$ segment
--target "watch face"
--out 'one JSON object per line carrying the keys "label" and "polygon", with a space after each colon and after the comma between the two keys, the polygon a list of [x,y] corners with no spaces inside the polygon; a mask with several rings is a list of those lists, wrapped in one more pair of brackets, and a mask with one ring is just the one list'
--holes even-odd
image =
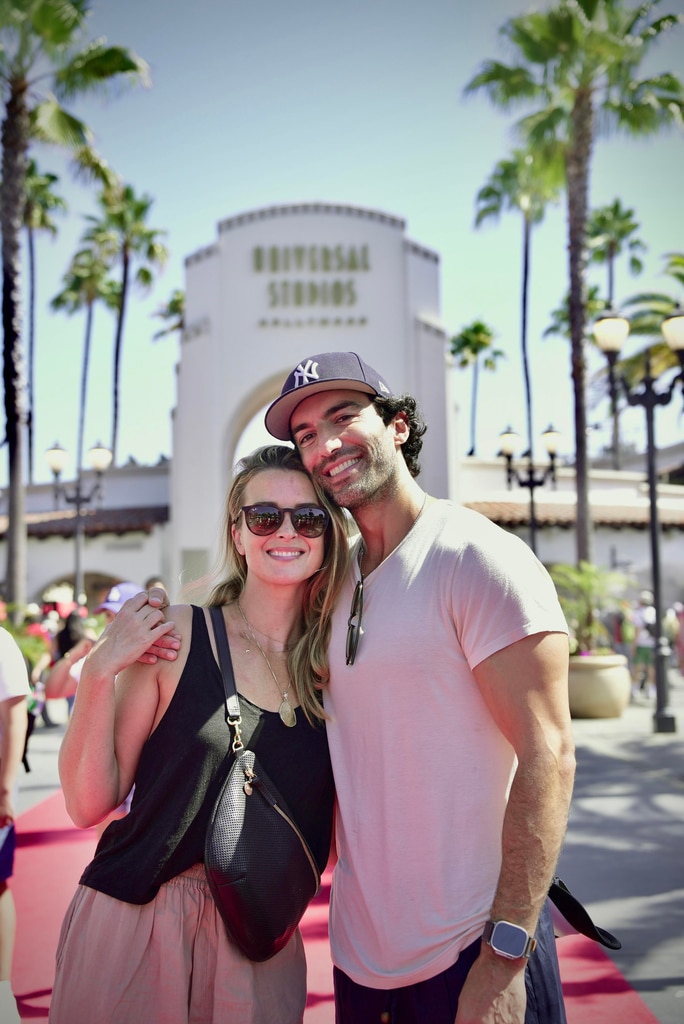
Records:
{"label": "watch face", "polygon": [[527,933],[523,928],[500,920],[494,927],[491,940],[491,944],[494,949],[504,955],[513,958],[518,958],[524,955],[528,939]]}

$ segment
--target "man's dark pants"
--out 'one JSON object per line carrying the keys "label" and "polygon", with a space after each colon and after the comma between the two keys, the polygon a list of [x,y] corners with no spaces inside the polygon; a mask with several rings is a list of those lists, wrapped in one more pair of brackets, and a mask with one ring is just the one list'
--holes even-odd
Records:
{"label": "man's dark pants", "polygon": [[[338,969],[334,969],[336,1024],[453,1024],[457,1008],[459,995],[469,970],[479,953],[481,939],[477,939],[462,952],[454,965],[433,978],[416,984],[390,990],[372,989],[355,983]],[[555,937],[549,911],[545,906],[536,933],[537,947],[529,959],[525,973],[527,1000],[525,1024],[566,1024]]]}

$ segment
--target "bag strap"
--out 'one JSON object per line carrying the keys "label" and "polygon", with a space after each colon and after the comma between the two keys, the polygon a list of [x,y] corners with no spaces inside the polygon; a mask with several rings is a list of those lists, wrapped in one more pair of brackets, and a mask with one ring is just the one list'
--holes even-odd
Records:
{"label": "bag strap", "polygon": [[556,876],[553,880],[548,895],[550,900],[563,919],[570,925],[570,930],[580,933],[610,949],[617,950],[621,948],[622,944],[613,934],[595,924],[584,906],[572,893],[560,877]]}
{"label": "bag strap", "polygon": [[239,701],[235,681],[232,662],[222,610],[220,606],[211,606],[209,610],[215,638],[224,688],[226,711],[228,725],[233,727],[235,731],[235,737],[233,743],[233,752],[243,747],[240,730],[241,716]]}

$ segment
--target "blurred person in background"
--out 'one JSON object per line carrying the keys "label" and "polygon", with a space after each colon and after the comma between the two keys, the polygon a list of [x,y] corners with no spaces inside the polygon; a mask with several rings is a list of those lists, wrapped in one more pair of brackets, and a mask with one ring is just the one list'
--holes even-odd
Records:
{"label": "blurred person in background", "polygon": [[634,628],[633,678],[632,696],[637,697],[645,695],[652,698],[655,694],[655,650],[656,642],[655,629],[656,617],[653,594],[647,590],[643,590],[640,594],[638,603],[632,614],[632,620]]}
{"label": "blurred person in background", "polygon": [[[78,637],[54,666],[46,682],[46,695],[48,699],[63,696],[70,702],[71,711],[87,656],[97,640],[96,634],[83,625],[79,626],[74,616],[83,621],[75,610],[69,617],[71,622],[68,632],[69,637]],[[142,588],[133,582],[120,582],[111,588],[102,603],[95,608],[93,615],[103,615],[107,624],[111,622],[127,600],[141,592]],[[119,819],[129,812],[132,795],[132,791],[119,806],[97,825],[98,838],[102,834],[111,821]],[[70,641],[64,640],[65,646]]]}
{"label": "blurred person in background", "polygon": [[[55,679],[63,674],[68,666],[70,673],[73,666],[77,664],[87,654],[96,638],[96,633],[86,622],[86,609],[74,608],[64,620],[62,627],[53,638],[52,651],[53,658],[52,667],[62,660],[64,665],[53,679],[52,688],[56,686]],[[75,692],[75,690],[66,697],[69,714],[71,713]],[[75,675],[75,684],[79,681]],[[81,643],[84,639],[88,643]]]}
{"label": "blurred person in background", "polygon": [[25,658],[14,639],[5,628],[0,627],[0,1021],[4,1024],[19,1024],[20,1019],[11,987],[11,973],[16,927],[16,913],[13,895],[8,884],[14,866],[17,777],[24,752],[28,718],[27,713],[27,701],[31,691]]}

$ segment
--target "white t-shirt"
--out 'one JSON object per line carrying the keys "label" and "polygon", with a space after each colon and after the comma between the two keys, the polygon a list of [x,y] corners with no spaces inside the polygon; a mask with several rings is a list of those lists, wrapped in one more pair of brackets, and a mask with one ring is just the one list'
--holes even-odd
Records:
{"label": "white t-shirt", "polygon": [[633,612],[632,620],[635,630],[635,641],[637,647],[650,648],[655,647],[655,635],[647,628],[655,626],[655,607],[640,605]]}
{"label": "white t-shirt", "polygon": [[30,689],[27,666],[24,657],[13,636],[4,628],[0,626],[0,700],[6,700],[13,697],[30,695]]}
{"label": "white t-shirt", "polygon": [[454,963],[460,951],[481,934],[490,909],[500,870],[502,822],[515,763],[514,751],[493,722],[472,675],[472,668],[494,653],[534,632],[568,632],[550,577],[525,543],[476,513],[443,500],[430,504],[398,547],[365,579],[362,630],[354,666],[345,665],[345,644],[351,599],[359,573],[355,561],[335,612],[330,647],[331,681],[324,694],[338,802],[337,827],[338,860],[333,879],[330,926],[333,962],[359,984],[384,989],[428,979]]}

